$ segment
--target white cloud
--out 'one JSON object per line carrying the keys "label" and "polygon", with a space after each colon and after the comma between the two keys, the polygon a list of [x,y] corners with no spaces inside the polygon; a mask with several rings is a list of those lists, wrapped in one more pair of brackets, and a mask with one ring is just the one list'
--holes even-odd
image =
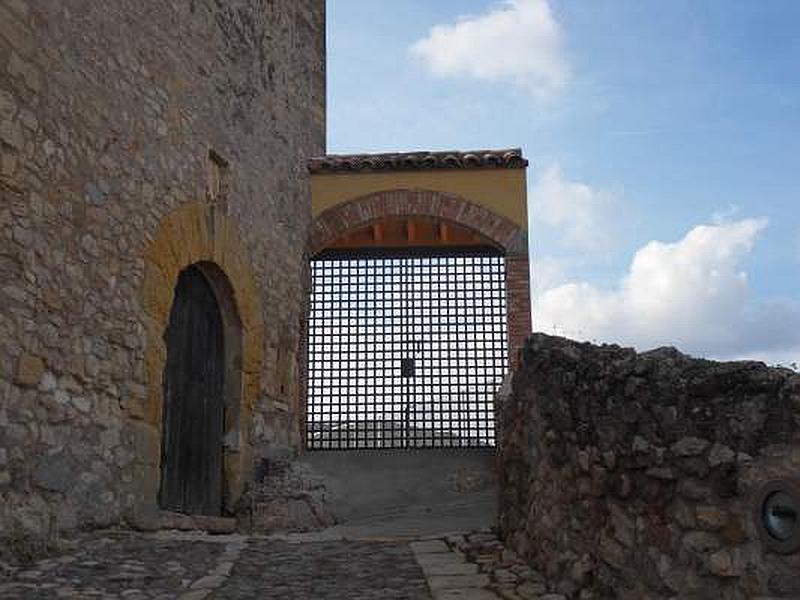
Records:
{"label": "white cloud", "polygon": [[544,290],[558,286],[568,281],[568,267],[570,262],[566,259],[549,256],[538,257],[534,256],[532,262],[532,281],[536,290]]}
{"label": "white cloud", "polygon": [[569,180],[565,178],[560,167],[556,164],[545,168],[537,177],[529,192],[531,216],[534,225],[538,223],[563,231],[565,245],[586,250],[605,250],[610,242],[610,224],[607,219],[608,212],[614,201],[614,196],[606,191],[595,189],[584,183]]}
{"label": "white cloud", "polygon": [[744,219],[739,221],[696,226],[682,239],[674,243],[652,241],[637,251],[626,275],[615,289],[605,290],[584,282],[567,283],[549,289],[534,299],[536,329],[582,339],[627,344],[642,349],[663,345],[674,345],[690,353],[719,358],[760,357],[788,361],[798,359],[790,353],[800,346],[800,307],[786,302],[758,302],[753,296],[743,264],[759,235],[767,226],[766,219]]}
{"label": "white cloud", "polygon": [[427,37],[416,42],[411,48],[412,54],[422,59],[433,74],[440,76],[466,76],[480,81],[509,82],[524,89],[540,100],[550,99],[564,88],[569,78],[569,69],[563,50],[561,29],[554,17],[547,0],[507,0],[481,15],[460,17],[454,24],[434,25]]}
{"label": "white cloud", "polygon": [[741,211],[741,207],[736,204],[730,204],[724,209],[715,211],[712,215],[712,222],[715,224],[721,224],[732,220]]}

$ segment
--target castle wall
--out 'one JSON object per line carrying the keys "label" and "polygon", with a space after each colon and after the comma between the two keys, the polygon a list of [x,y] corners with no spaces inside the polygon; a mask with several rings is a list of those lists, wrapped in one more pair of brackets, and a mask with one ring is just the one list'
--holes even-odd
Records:
{"label": "castle wall", "polygon": [[[796,598],[800,595],[800,553],[785,553],[761,533],[761,497],[767,482],[784,479],[800,490],[800,374],[751,362],[722,363],[693,359],[668,348],[641,354],[616,346],[599,347],[535,333],[526,344],[522,366],[513,378],[513,389],[501,408],[499,455],[501,493],[499,523],[505,543],[543,572],[556,590],[570,598],[701,598],[705,599]],[[795,521],[795,542],[800,533]]]}
{"label": "castle wall", "polygon": [[0,3],[0,532],[112,524],[153,508],[158,484],[161,338],[178,270],[200,260],[216,264],[231,290],[242,329],[243,390],[233,392],[242,403],[240,436],[230,444],[237,463],[230,480],[229,505],[259,456],[289,452],[299,443],[297,413],[301,398],[300,353],[307,290],[305,249],[311,212],[306,158],[324,153],[324,0],[277,0],[93,1],[35,2],[12,0]]}

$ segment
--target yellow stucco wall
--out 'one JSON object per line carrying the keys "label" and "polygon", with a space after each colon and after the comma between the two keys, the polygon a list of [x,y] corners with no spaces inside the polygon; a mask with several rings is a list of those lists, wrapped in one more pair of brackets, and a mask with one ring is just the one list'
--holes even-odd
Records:
{"label": "yellow stucco wall", "polygon": [[341,174],[315,174],[311,176],[312,198],[312,211],[314,218],[325,210],[347,201],[376,192],[397,189],[424,189],[455,194],[463,197],[509,219],[524,230],[528,228],[527,217],[526,169],[454,169],[446,170],[383,172],[361,172]]}

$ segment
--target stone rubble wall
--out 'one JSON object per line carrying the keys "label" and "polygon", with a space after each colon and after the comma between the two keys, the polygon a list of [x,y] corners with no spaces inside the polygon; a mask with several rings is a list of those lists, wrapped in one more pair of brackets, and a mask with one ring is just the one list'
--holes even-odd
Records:
{"label": "stone rubble wall", "polygon": [[756,362],[719,363],[690,358],[668,347],[641,354],[616,346],[597,346],[536,333],[527,340],[522,364],[499,408],[500,530],[506,544],[544,574],[548,581],[569,598],[703,598],[747,599],[759,597],[800,598],[800,554],[781,556],[767,551],[760,542],[752,516],[758,489],[769,479],[800,476],[800,376],[788,370],[771,368]]}
{"label": "stone rubble wall", "polygon": [[[261,372],[247,428],[254,456],[295,448],[299,440],[296,415],[301,395],[301,348],[308,284],[305,250],[310,220],[310,196],[305,159],[325,152],[324,2],[320,0],[124,0],[6,1],[0,2],[0,534],[12,534],[113,524],[128,516],[158,483],[143,465],[159,464],[158,446],[142,433],[141,408],[147,397],[147,314],[143,304],[144,254],[167,216],[190,204],[206,201],[210,147],[229,163],[229,182],[223,210],[248,254],[264,327]],[[176,248],[189,232],[174,230]]]}
{"label": "stone rubble wall", "polygon": [[253,534],[266,534],[290,532],[306,532],[324,529],[336,524],[337,520],[332,504],[329,483],[324,476],[316,472],[308,465],[296,460],[275,458],[261,461],[256,472],[256,479],[239,501],[237,508],[238,529]]}

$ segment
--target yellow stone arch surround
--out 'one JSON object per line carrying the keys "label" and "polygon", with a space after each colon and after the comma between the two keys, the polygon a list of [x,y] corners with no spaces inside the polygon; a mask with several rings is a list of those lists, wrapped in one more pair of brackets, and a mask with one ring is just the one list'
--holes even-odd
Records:
{"label": "yellow stone arch surround", "polygon": [[146,337],[145,366],[147,381],[147,398],[138,428],[145,431],[136,435],[148,446],[158,445],[138,454],[150,457],[149,464],[142,465],[151,484],[141,500],[146,504],[155,504],[154,492],[160,480],[160,450],[163,400],[162,395],[162,379],[167,353],[163,335],[168,323],[178,274],[192,264],[201,268],[218,297],[225,322],[226,345],[238,345],[237,356],[226,354],[226,360],[236,370],[231,387],[226,387],[227,400],[234,403],[226,409],[226,433],[224,461],[227,506],[231,506],[241,494],[252,457],[250,441],[248,435],[250,416],[260,390],[260,377],[264,354],[264,327],[260,294],[250,266],[247,250],[233,221],[207,202],[200,201],[186,204],[162,218],[155,236],[144,251],[145,275],[142,300],[146,318]]}

